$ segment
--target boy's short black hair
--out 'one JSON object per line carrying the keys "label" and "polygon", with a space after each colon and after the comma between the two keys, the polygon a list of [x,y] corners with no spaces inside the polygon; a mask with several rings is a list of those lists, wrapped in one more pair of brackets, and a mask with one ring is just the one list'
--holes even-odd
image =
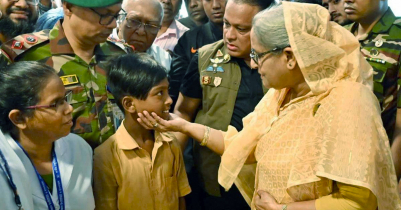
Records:
{"label": "boy's short black hair", "polygon": [[166,69],[149,55],[145,53],[132,53],[115,57],[108,61],[106,68],[107,72],[107,83],[109,90],[113,95],[119,108],[124,112],[124,109],[121,102],[123,97],[127,96],[131,96],[144,101],[153,87],[159,84],[162,80],[167,78]]}

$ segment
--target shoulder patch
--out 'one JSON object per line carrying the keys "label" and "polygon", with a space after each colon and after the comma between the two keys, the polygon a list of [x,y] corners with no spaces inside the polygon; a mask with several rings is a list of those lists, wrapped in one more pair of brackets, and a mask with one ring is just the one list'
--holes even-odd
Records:
{"label": "shoulder patch", "polygon": [[2,54],[5,56],[12,62],[20,55],[27,51],[34,46],[38,45],[42,43],[45,43],[49,41],[49,30],[46,30],[42,31],[28,34],[24,34],[16,37],[4,43],[1,47]]}

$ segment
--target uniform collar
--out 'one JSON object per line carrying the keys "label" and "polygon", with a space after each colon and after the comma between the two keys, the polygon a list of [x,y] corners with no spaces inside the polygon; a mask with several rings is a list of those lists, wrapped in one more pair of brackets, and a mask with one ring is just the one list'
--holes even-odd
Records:
{"label": "uniform collar", "polygon": [[379,34],[387,33],[390,29],[396,19],[396,18],[390,7],[389,7],[385,14],[382,17],[375,25],[372,30],[372,33]]}
{"label": "uniform collar", "polygon": [[[140,147],[139,146],[138,144],[135,140],[128,132],[126,129],[123,121],[120,126],[116,132],[116,141],[119,149],[124,150],[133,150]],[[169,133],[160,133],[157,131],[155,131],[155,144],[158,143],[167,142],[171,142],[174,138],[173,134]]]}
{"label": "uniform collar", "polygon": [[59,20],[50,32],[49,34],[50,44],[50,50],[52,54],[75,54],[65,35],[62,25],[62,20]]}
{"label": "uniform collar", "polygon": [[[389,7],[387,11],[385,13],[375,25],[369,33],[368,37],[372,34],[383,34],[388,32],[396,19],[396,17],[392,11],[390,7]],[[359,24],[357,23],[353,23],[351,27],[351,31],[354,35],[357,29]]]}

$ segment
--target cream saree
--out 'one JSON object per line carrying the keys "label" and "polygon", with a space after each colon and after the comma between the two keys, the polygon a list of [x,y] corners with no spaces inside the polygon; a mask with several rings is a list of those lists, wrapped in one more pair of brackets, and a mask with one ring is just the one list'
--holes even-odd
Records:
{"label": "cream saree", "polygon": [[[239,133],[231,126],[224,135],[226,147],[219,170],[219,182],[227,191],[234,182],[253,209],[255,208],[251,202],[257,190],[264,190],[271,194],[279,203],[288,203],[316,199],[332,193],[333,181],[364,187],[372,191],[377,198],[379,210],[401,209],[401,204],[397,191],[397,184],[387,137],[380,118],[380,108],[376,98],[371,90],[372,80],[372,69],[360,54],[358,42],[352,34],[335,23],[329,21],[329,13],[322,7],[315,5],[287,2],[283,2],[285,22],[291,47],[307,83],[311,89],[310,93],[302,97],[294,99],[284,106],[280,106],[289,90],[270,90],[251,114],[244,118],[244,129]],[[254,155],[257,161],[256,169],[243,164],[250,155]]]}

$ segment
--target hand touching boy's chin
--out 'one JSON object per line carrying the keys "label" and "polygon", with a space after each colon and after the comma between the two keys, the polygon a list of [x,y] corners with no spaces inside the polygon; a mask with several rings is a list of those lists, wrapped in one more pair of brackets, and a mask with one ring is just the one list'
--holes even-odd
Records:
{"label": "hand touching boy's chin", "polygon": [[168,120],[170,118],[170,114],[168,109],[166,110],[150,111],[150,110],[148,111],[147,109],[148,113],[155,113],[160,117],[165,120]]}

